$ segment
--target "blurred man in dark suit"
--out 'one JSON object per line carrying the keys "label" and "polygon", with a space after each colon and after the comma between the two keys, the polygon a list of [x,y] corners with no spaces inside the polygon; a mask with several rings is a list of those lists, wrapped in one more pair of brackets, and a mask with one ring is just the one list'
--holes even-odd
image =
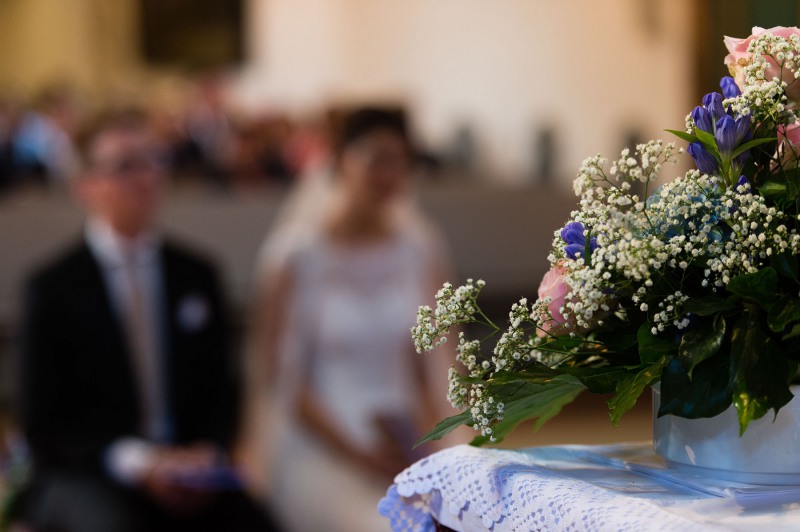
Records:
{"label": "blurred man in dark suit", "polygon": [[217,275],[208,262],[164,239],[154,225],[164,180],[163,161],[141,114],[125,113],[102,120],[86,140],[84,173],[75,180],[76,192],[88,215],[83,238],[31,279],[26,296],[22,341],[20,417],[34,460],[34,480],[27,498],[28,520],[37,528],[67,532],[169,530],[270,530],[275,529],[242,492],[236,477],[224,460],[236,427],[237,400],[236,371],[228,352],[228,327]]}

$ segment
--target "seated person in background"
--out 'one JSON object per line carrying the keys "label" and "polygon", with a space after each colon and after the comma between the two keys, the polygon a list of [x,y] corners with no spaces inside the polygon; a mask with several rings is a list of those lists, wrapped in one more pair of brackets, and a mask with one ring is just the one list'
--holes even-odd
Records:
{"label": "seated person in background", "polygon": [[440,419],[434,387],[446,380],[446,367],[437,378],[436,358],[415,355],[409,332],[419,305],[435,292],[445,276],[446,263],[438,233],[413,203],[414,151],[403,111],[383,108],[360,108],[346,115],[337,139],[335,165],[330,175],[312,177],[266,242],[263,258],[264,305],[256,329],[266,364],[273,379],[270,403],[274,410],[269,426],[273,454],[269,474],[276,508],[289,531],[369,532],[387,528],[376,507],[395,475],[419,456],[411,453],[413,443]]}
{"label": "seated person in background", "polygon": [[88,214],[84,237],[31,279],[27,290],[22,334],[20,420],[34,460],[34,477],[26,498],[26,520],[37,530],[88,532],[183,530],[201,531],[275,530],[268,518],[245,496],[225,458],[236,428],[237,394],[235,368],[229,355],[226,316],[216,272],[207,262],[164,239],[154,225],[164,178],[162,162],[141,114],[128,112],[106,117],[87,138],[84,170],[73,185]]}

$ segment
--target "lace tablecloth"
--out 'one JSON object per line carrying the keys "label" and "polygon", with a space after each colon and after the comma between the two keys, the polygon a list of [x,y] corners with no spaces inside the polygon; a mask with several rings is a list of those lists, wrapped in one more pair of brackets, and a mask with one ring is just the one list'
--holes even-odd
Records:
{"label": "lace tablecloth", "polygon": [[654,454],[650,442],[607,446],[561,446],[506,450],[457,446],[432,455],[416,463],[397,476],[379,507],[394,531],[435,531],[435,521],[458,531],[643,531],[673,531],[755,530],[768,527],[769,532],[800,530],[800,486],[755,486],[716,480],[666,468]]}

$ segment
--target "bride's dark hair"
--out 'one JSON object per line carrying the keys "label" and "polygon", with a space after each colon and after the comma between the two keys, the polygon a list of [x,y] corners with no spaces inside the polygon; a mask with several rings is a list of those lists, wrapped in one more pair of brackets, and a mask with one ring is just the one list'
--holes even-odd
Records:
{"label": "bride's dark hair", "polygon": [[334,144],[337,156],[340,156],[347,147],[374,132],[379,131],[388,131],[397,135],[404,140],[409,149],[409,153],[413,156],[414,151],[407,120],[406,113],[402,108],[384,107],[360,107],[346,113],[340,123]]}

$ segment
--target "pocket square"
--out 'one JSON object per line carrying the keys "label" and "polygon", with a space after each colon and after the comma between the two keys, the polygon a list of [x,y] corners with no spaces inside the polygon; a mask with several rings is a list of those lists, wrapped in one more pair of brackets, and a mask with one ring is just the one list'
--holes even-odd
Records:
{"label": "pocket square", "polygon": [[179,325],[187,332],[197,332],[206,326],[211,316],[211,308],[208,300],[203,294],[192,294],[183,298],[178,306],[177,315]]}

